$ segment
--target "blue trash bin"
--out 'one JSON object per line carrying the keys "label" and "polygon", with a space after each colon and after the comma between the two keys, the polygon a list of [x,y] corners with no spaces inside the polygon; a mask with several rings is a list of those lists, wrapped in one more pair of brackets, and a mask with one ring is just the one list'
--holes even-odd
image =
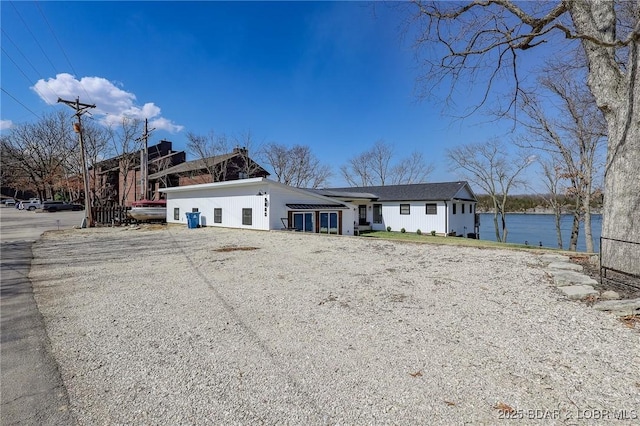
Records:
{"label": "blue trash bin", "polygon": [[199,220],[200,212],[188,212],[187,214],[186,212],[187,220],[187,224],[189,229],[194,229],[198,228],[199,224]]}

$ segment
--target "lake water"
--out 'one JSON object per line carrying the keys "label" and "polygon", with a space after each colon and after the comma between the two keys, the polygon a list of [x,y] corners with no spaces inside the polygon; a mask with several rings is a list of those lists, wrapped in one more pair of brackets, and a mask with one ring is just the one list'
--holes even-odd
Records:
{"label": "lake water", "polygon": [[[526,240],[531,245],[539,245],[541,241],[544,247],[557,248],[557,240],[554,215],[550,214],[511,214],[506,214],[506,220],[508,232],[507,238],[507,242],[511,243],[524,244]],[[495,241],[495,230],[493,220],[493,214],[486,214],[484,213],[480,215],[480,239]],[[602,215],[594,215],[592,217],[592,227],[594,250],[598,253],[602,224]],[[561,224],[562,236],[564,248],[567,249],[569,242],[573,215],[562,215]],[[583,225],[581,222],[577,248],[578,251],[586,251]]]}

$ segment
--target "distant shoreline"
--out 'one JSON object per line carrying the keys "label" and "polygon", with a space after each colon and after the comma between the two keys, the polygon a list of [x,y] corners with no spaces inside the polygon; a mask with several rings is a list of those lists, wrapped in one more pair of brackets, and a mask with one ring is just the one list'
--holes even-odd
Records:
{"label": "distant shoreline", "polygon": [[[526,212],[518,211],[510,211],[505,213],[510,214],[533,215],[554,215],[553,211],[546,210],[544,211],[530,211],[532,212],[524,211]],[[590,213],[593,215],[602,215],[601,209],[596,209]],[[493,211],[484,211],[476,210],[477,213],[482,214],[493,214]],[[560,213],[563,215],[571,215],[574,213],[570,211],[564,211]]]}

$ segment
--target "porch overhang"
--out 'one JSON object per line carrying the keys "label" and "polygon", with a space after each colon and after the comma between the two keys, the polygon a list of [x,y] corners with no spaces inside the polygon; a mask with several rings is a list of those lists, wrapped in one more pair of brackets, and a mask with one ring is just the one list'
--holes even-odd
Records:
{"label": "porch overhang", "polygon": [[295,204],[291,203],[286,205],[289,209],[296,210],[325,210],[346,209],[350,208],[346,206],[341,204]]}

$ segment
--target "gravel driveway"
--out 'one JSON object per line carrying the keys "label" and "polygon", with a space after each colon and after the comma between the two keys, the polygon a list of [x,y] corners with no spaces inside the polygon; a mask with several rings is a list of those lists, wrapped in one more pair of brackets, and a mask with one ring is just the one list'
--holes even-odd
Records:
{"label": "gravel driveway", "polygon": [[529,423],[545,415],[547,423],[567,424],[593,422],[589,417],[607,415],[599,423],[634,424],[640,414],[640,332],[627,328],[613,316],[564,299],[550,283],[538,255],[515,251],[401,243],[361,238],[207,228],[193,229],[172,226],[162,229],[100,228],[47,233],[35,246],[31,278],[73,410],[80,424],[495,424],[505,417],[523,417]]}

